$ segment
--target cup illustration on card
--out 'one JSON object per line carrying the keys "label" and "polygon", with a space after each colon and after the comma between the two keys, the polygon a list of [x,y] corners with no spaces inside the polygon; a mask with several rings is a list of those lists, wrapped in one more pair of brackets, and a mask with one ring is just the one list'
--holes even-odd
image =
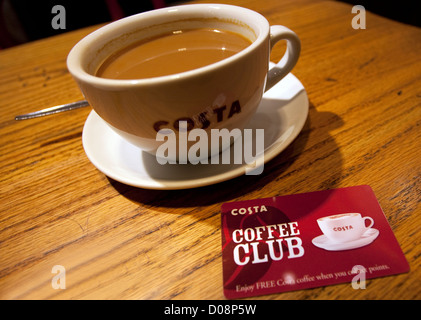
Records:
{"label": "cup illustration on card", "polygon": [[361,213],[344,213],[327,216],[317,219],[317,223],[323,234],[313,239],[312,242],[315,246],[331,251],[336,251],[353,249],[368,245],[376,239],[379,233],[377,229],[372,228],[374,224],[374,220],[368,216],[362,217]]}

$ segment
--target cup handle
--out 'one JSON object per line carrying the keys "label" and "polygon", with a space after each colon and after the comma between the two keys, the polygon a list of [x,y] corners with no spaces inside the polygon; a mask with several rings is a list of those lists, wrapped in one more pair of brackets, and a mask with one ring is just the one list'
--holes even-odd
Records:
{"label": "cup handle", "polygon": [[301,44],[300,40],[296,34],[291,30],[283,26],[276,25],[270,27],[270,48],[271,50],[276,43],[281,40],[287,40],[287,48],[285,53],[281,60],[268,72],[266,85],[265,90],[266,91],[272,87],[288,74],[293,68],[296,64],[298,60],[300,54],[301,48]]}
{"label": "cup handle", "polygon": [[367,219],[371,221],[370,225],[367,227],[366,225],[366,229],[370,229],[374,224],[374,220],[370,217],[366,216],[367,217],[363,217],[364,221],[364,226],[365,224],[365,220]]}

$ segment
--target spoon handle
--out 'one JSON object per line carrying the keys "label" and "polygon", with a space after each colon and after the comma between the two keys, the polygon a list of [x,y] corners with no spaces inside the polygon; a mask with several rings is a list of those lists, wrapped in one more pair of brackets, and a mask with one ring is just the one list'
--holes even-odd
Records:
{"label": "spoon handle", "polygon": [[74,102],[72,103],[55,106],[27,114],[19,115],[15,117],[15,120],[23,120],[40,117],[49,115],[65,111],[67,111],[83,107],[89,106],[89,104],[86,100],[85,100]]}

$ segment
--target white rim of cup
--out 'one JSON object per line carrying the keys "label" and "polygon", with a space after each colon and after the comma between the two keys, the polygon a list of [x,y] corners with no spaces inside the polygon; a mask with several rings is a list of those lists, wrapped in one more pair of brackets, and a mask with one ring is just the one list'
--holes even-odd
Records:
{"label": "white rim of cup", "polygon": [[[266,18],[259,13],[246,8],[231,5],[215,4],[190,4],[158,9],[133,15],[110,23],[102,27],[87,35],[72,48],[67,58],[67,65],[70,73],[77,79],[103,87],[132,87],[138,85],[143,85],[154,84],[171,81],[176,81],[200,75],[214,69],[221,68],[239,58],[248,54],[261,44],[269,33],[270,27]],[[149,78],[124,80],[108,79],[95,76],[85,71],[79,56],[89,47],[92,42],[99,38],[104,37],[114,32],[118,28],[123,28],[128,25],[139,19],[146,18],[152,19],[163,14],[193,14],[206,9],[209,11],[214,10],[225,10],[221,17],[233,19],[237,17],[242,17],[239,20],[253,29],[257,34],[257,38],[245,49],[229,57],[215,63],[191,70],[175,74]]]}

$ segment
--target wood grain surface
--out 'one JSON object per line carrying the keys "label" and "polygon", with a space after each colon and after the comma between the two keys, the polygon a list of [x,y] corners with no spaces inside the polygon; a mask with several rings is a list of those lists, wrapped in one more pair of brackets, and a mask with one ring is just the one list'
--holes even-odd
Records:
{"label": "wood grain surface", "polygon": [[[351,25],[351,5],[333,1],[295,0],[232,0],[223,2],[247,7],[263,14],[271,24],[287,25],[303,40],[301,57],[293,72],[306,88],[310,103],[309,116],[301,133],[287,149],[267,164],[260,176],[244,176],[211,186],[188,190],[157,191],[134,188],[109,179],[94,167],[85,155],[81,142],[82,128],[91,108],[85,108],[38,119],[15,121],[14,116],[51,106],[84,99],[67,70],[65,61],[69,50],[83,37],[98,27],[91,27],[0,51],[0,299],[223,299],[220,207],[223,202],[275,196],[366,184],[372,187],[411,267],[410,273],[368,280],[366,290],[354,290],[349,283],[307,290],[263,296],[255,299],[421,299],[420,241],[421,159],[421,29],[393,21],[367,12],[366,29],[354,30]],[[52,289],[53,265],[63,265],[66,270],[66,290]],[[282,56],[284,47],[277,44],[272,54],[272,60],[276,61]]]}

